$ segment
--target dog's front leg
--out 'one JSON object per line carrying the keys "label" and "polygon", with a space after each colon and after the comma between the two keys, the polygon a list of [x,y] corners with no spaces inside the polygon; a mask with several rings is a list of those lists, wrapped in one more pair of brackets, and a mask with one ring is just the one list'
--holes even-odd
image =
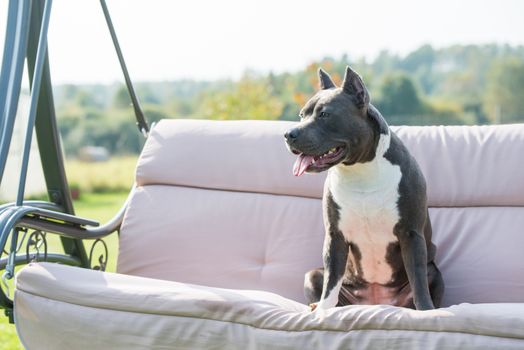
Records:
{"label": "dog's front leg", "polygon": [[345,240],[341,232],[337,230],[333,230],[326,233],[323,252],[324,268],[324,275],[322,295],[320,301],[316,304],[311,305],[312,309],[326,309],[335,307],[338,302],[339,294],[345,272],[348,255],[349,245]]}
{"label": "dog's front leg", "polygon": [[414,304],[417,310],[424,310],[435,309],[430,294],[427,273],[427,251],[425,239],[421,234],[415,231],[409,231],[399,235],[401,254],[408,278],[413,294],[413,298]]}

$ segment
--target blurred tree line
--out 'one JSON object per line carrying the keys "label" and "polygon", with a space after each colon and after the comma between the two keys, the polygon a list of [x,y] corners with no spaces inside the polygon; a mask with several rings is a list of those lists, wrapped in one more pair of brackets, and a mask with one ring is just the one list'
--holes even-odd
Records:
{"label": "blurred tree line", "polygon": [[[187,80],[180,81],[137,83],[137,92],[147,118],[151,123],[164,118],[257,119],[298,120],[298,110],[317,88],[316,68],[322,67],[329,72],[337,83],[341,82],[345,66],[349,64],[362,75],[371,93],[371,100],[381,111],[391,125],[476,124],[524,122],[524,46],[513,47],[506,45],[459,45],[438,49],[425,45],[403,57],[382,50],[374,60],[354,59],[346,55],[338,58],[327,57],[311,64],[298,72],[259,74],[248,70],[239,80],[230,80],[207,82]],[[63,85],[55,87],[56,106],[60,129],[67,153],[75,155],[82,146],[90,145],[103,146],[114,154],[136,153],[140,151],[143,140],[137,131],[127,91],[123,85]]]}

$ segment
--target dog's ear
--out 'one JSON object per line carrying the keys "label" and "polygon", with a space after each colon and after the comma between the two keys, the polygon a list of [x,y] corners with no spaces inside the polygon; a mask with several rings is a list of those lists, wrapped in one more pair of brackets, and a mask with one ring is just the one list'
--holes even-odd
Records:
{"label": "dog's ear", "polygon": [[361,109],[367,107],[369,103],[370,99],[369,94],[365,85],[362,79],[359,74],[354,71],[347,65],[343,83],[343,91],[352,96],[357,107]]}
{"label": "dog's ear", "polygon": [[319,68],[318,71],[319,82],[320,88],[321,89],[323,90],[332,88],[336,87],[330,76],[321,68]]}

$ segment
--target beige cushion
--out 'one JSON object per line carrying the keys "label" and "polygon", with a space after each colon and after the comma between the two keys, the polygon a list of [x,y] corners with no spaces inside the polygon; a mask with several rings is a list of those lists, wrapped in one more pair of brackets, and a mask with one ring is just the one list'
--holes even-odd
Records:
{"label": "beige cushion", "polygon": [[219,287],[267,290],[298,301],[304,302],[302,289],[305,272],[320,265],[322,243],[324,235],[320,200],[316,199],[228,191],[208,190],[174,186],[156,186],[139,186],[128,209],[120,237],[120,251],[118,259],[118,272],[128,274]]}
{"label": "beige cushion", "polygon": [[[292,167],[295,157],[286,150],[283,134],[295,123],[276,121],[216,121],[194,120],[161,120],[153,130],[143,150],[137,169],[137,182],[139,186],[157,184],[291,195],[321,198],[325,174],[295,178],[292,174]],[[524,168],[521,163],[524,152],[524,124],[490,126],[464,126],[392,127],[418,161],[427,179],[430,206],[507,206],[524,205]]]}
{"label": "beige cushion", "polygon": [[[524,218],[521,156],[523,149],[524,130],[522,126],[397,128],[398,133],[418,160],[427,178],[435,242],[438,247],[437,259],[446,283],[444,305],[454,305],[439,310],[418,311],[382,305],[335,308],[322,313],[310,313],[302,301],[302,277],[307,270],[320,266],[323,235],[320,197],[324,175],[295,178],[290,174],[294,157],[285,150],[282,134],[293,124],[282,122],[161,121],[154,129],[146,144],[137,168],[137,190],[130,203],[121,232],[118,271],[129,275],[104,273],[50,264],[31,264],[18,273],[15,295],[15,316],[20,337],[27,349],[364,349],[465,349],[524,348],[524,262],[522,255]],[[237,289],[219,289],[194,284]],[[459,304],[465,301],[484,304]],[[155,277],[148,279],[131,275]]]}
{"label": "beige cushion", "polygon": [[524,304],[464,304],[439,310],[419,311],[388,306],[353,306],[332,309],[322,313],[311,313],[306,306],[271,293],[254,291],[219,289],[81,269],[52,264],[29,264],[17,274],[15,298],[15,317],[20,339],[27,349],[49,350],[104,349],[118,350],[151,349],[398,349],[510,349],[522,349],[524,345]]}
{"label": "beige cushion", "polygon": [[521,255],[524,244],[524,207],[475,207],[473,208],[431,208],[430,212],[434,233],[434,242],[438,248],[436,260],[438,265],[442,272],[445,284],[445,291],[442,304],[446,306],[465,302],[474,303],[501,302],[524,302],[524,260]]}
{"label": "beige cushion", "polygon": [[[291,170],[294,158],[285,148],[282,135],[293,123],[258,121],[226,122],[173,120],[160,122],[151,133],[137,167],[137,182],[139,186],[129,206],[121,232],[118,272],[135,275],[218,287],[259,289],[276,293],[303,303],[303,275],[310,269],[322,266],[321,253],[324,233],[320,198],[323,176],[292,177]],[[418,159],[426,174],[434,207],[430,209],[434,232],[434,241],[438,248],[437,261],[447,285],[443,301],[445,306],[466,302],[524,302],[524,261],[521,257],[524,244],[524,208],[515,206],[523,201],[524,172],[520,157],[524,152],[524,127],[518,126],[463,127],[402,127],[396,129]]]}
{"label": "beige cushion", "polygon": [[[317,199],[201,189],[173,186],[145,186],[138,189],[129,207],[120,239],[118,271],[122,273],[218,287],[259,289],[273,292],[303,303],[303,275],[310,269],[322,266],[321,252],[324,233],[322,222],[321,201]],[[524,261],[522,257],[524,217],[524,207],[477,207],[473,208],[430,208],[433,227],[433,240],[438,247],[437,261],[447,285],[443,303],[449,305],[465,302],[524,302]]]}

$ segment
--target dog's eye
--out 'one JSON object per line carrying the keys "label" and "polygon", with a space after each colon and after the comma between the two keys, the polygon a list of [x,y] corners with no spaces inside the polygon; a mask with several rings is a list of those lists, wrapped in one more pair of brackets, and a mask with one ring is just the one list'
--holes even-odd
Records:
{"label": "dog's eye", "polygon": [[304,119],[304,116],[301,112],[299,115],[300,120]]}
{"label": "dog's eye", "polygon": [[329,116],[329,114],[325,112],[321,112],[319,116],[321,118],[325,118]]}

